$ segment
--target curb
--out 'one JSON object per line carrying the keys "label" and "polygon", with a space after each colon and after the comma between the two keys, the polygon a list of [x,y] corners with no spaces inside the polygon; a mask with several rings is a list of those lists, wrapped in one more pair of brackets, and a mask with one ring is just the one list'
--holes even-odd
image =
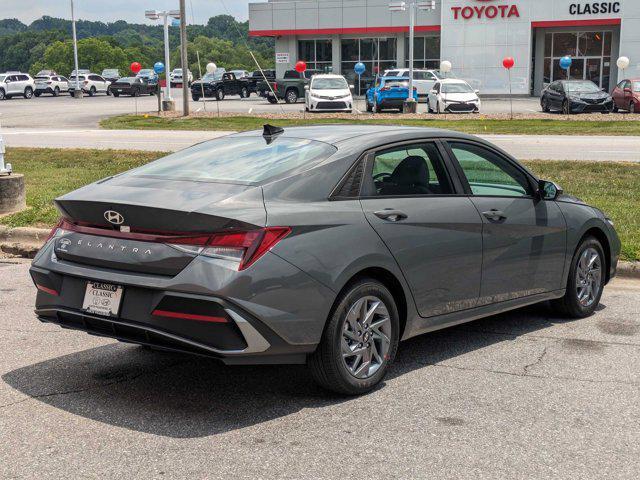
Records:
{"label": "curb", "polygon": [[[33,258],[49,236],[50,230],[46,229],[27,227],[9,228],[4,226],[0,226],[0,251],[6,253],[27,258]],[[640,279],[640,262],[631,262],[621,261],[618,265],[617,276],[623,278],[631,278]]]}

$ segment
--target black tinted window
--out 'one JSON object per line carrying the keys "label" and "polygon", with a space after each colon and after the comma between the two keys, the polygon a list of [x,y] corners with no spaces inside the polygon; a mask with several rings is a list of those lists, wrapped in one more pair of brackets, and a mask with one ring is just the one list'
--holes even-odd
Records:
{"label": "black tinted window", "polygon": [[376,195],[383,196],[408,195],[437,195],[454,193],[441,156],[435,144],[431,143],[406,145],[378,152],[375,154],[372,174]]}

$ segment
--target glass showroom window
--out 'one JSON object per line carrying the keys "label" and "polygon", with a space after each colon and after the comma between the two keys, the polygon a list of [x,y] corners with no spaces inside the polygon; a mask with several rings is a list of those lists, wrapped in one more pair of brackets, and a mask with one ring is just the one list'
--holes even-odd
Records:
{"label": "glass showroom window", "polygon": [[364,85],[371,82],[378,70],[381,72],[396,66],[396,38],[363,38],[359,39],[343,39],[341,43],[341,50],[342,56],[341,71],[351,84],[357,77],[354,71],[355,64],[361,62],[365,64],[366,70],[361,79]]}
{"label": "glass showroom window", "polygon": [[[611,31],[592,31],[588,32],[558,32],[545,34],[544,82],[549,83],[553,81],[567,78],[591,80],[600,87],[609,87],[612,35]],[[572,65],[568,73],[560,68],[559,61],[562,56],[572,56]]]}
{"label": "glass showroom window", "polygon": [[331,40],[300,40],[298,43],[298,59],[307,62],[307,69],[316,69],[328,73],[332,71],[332,44]]}
{"label": "glass showroom window", "polygon": [[[414,37],[414,68],[439,69],[440,61],[440,36],[428,36],[424,37]],[[405,37],[405,51],[406,67],[409,67],[409,37]]]}

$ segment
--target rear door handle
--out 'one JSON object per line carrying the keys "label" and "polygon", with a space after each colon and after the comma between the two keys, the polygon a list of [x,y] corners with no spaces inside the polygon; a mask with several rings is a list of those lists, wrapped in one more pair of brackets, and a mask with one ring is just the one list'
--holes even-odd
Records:
{"label": "rear door handle", "polygon": [[374,212],[374,215],[384,220],[387,220],[395,222],[408,218],[407,214],[401,211],[392,209],[384,209],[386,210],[378,211]]}
{"label": "rear door handle", "polygon": [[489,211],[482,212],[482,215],[491,220],[503,220],[507,218],[503,212],[497,209],[493,209]]}

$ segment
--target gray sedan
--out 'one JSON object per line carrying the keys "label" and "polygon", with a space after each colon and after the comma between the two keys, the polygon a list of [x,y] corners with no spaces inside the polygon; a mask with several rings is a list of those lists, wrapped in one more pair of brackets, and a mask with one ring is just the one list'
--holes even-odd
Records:
{"label": "gray sedan", "polygon": [[374,388],[384,377],[403,339],[550,299],[555,310],[571,317],[586,317],[596,310],[605,285],[615,274],[621,245],[611,222],[602,212],[565,193],[553,182],[539,179],[506,153],[479,138],[444,130],[380,126],[320,126],[283,129],[266,125],[264,130],[241,133],[199,144],[123,174],[102,180],[55,200],[62,219],[34,261],[30,272],[38,289],[35,312],[42,321],[150,347],[216,357],[228,364],[307,363],[314,378],[325,387],[344,394],[361,394]]}

